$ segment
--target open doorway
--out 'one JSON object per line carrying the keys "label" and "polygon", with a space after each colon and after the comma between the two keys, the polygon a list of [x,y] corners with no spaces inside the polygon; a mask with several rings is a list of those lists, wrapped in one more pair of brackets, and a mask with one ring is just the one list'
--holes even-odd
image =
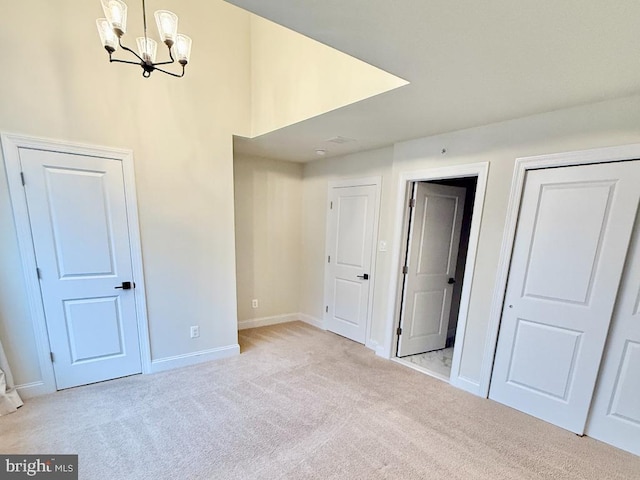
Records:
{"label": "open doorway", "polygon": [[399,298],[400,306],[398,310],[395,351],[397,360],[413,368],[446,381],[450,379],[465,274],[478,176],[409,182],[407,186],[407,209],[403,227],[402,260],[402,279],[399,285]]}

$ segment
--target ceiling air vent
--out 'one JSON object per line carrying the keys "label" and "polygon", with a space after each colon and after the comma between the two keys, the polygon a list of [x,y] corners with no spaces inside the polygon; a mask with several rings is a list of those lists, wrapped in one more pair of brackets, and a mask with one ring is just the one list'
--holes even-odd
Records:
{"label": "ceiling air vent", "polygon": [[340,136],[337,136],[330,138],[326,141],[337,144],[341,144],[353,142],[356,140],[354,139],[348,138]]}

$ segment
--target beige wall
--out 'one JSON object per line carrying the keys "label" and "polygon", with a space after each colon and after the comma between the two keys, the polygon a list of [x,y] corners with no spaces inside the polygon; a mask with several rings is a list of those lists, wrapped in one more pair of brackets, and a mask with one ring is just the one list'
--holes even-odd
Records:
{"label": "beige wall", "polygon": [[[181,29],[194,39],[193,56],[184,79],[176,79],[157,73],[144,80],[138,67],[110,64],[97,36],[95,18],[102,16],[99,2],[71,0],[32,0],[17,2],[0,0],[0,61],[4,68],[0,77],[0,130],[49,138],[133,149],[153,360],[237,343],[235,290],[232,133],[248,134],[250,127],[250,14],[221,1],[165,0],[162,7],[175,11],[180,17]],[[25,290],[4,170],[0,169],[0,333],[18,384],[37,382],[40,378],[31,320],[25,298]],[[134,44],[141,27],[139,3],[129,3],[130,27],[127,42]],[[189,325],[200,325],[200,339],[189,339]]]}
{"label": "beige wall", "polygon": [[254,15],[251,21],[252,76],[252,135],[257,136],[274,130],[407,84],[407,82],[377,68],[286,28]]}
{"label": "beige wall", "polygon": [[[480,162],[490,162],[490,167],[466,332],[461,369],[461,375],[473,382],[479,382],[498,261],[515,158],[519,157],[640,142],[640,96],[558,111],[492,125],[399,143],[393,148],[318,161],[305,165],[303,184],[303,287],[301,297],[301,312],[322,319],[326,198],[327,184],[331,179],[383,174],[381,218],[378,239],[388,241],[390,249],[396,223],[395,214],[399,176],[401,172]],[[389,287],[392,269],[388,253],[377,252],[378,271],[375,283],[373,321],[371,339],[373,343],[383,344],[388,335]],[[447,149],[447,155],[441,155],[442,147]]]}
{"label": "beige wall", "polygon": [[[238,155],[234,160],[236,248],[237,304],[239,322],[255,319],[299,312],[301,261],[301,230],[302,164]],[[259,307],[255,309],[251,306],[252,299],[259,299]]]}

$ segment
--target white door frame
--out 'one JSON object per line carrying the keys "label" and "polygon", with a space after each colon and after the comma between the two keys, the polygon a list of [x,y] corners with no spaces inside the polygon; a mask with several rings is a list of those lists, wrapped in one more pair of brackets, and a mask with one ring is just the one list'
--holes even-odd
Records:
{"label": "white door frame", "polygon": [[498,265],[498,272],[493,297],[481,371],[480,384],[480,396],[488,397],[495,354],[511,260],[526,173],[529,170],[556,167],[574,166],[640,159],[640,143],[621,146],[609,147],[520,158],[516,159],[507,213],[506,222]]}
{"label": "white door frame", "polygon": [[135,300],[142,369],[142,373],[151,373],[151,362],[145,288],[142,259],[133,160],[133,154],[131,150],[81,144],[72,142],[48,139],[2,132],[0,136],[12,207],[31,318],[33,323],[35,339],[41,373],[41,381],[17,387],[25,398],[57,391],[53,366],[50,357],[50,349],[44,310],[36,268],[37,266],[29,220],[27,203],[21,179],[19,149],[24,148],[112,159],[122,161],[125,192],[126,206],[130,240],[133,277],[136,283]]}
{"label": "white door frame", "polygon": [[[406,245],[404,254],[401,259],[402,265],[408,266],[407,274],[403,275],[402,284],[397,293],[402,296],[400,303],[399,326],[403,333],[399,335],[396,347],[396,357],[401,358],[430,351],[444,349],[449,331],[450,314],[454,304],[452,300],[455,285],[447,284],[447,280],[455,279],[458,261],[467,195],[468,191],[464,186],[440,185],[427,182],[413,182],[412,208],[406,208],[405,231],[402,244]],[[414,298],[417,293],[413,288],[421,283],[422,287],[418,292],[425,292],[427,282],[430,286],[429,293],[438,288],[442,296],[441,303],[433,306],[438,307],[438,326],[437,333],[430,333],[431,340],[426,340],[424,333],[419,340],[412,337],[417,305]],[[439,228],[440,232],[431,231],[426,227],[428,215],[429,204],[433,198],[446,198],[455,201],[450,229]],[[423,253],[426,259],[445,254],[448,260],[444,273],[440,272],[432,276],[420,271],[421,257]],[[423,251],[425,243],[441,233],[448,236],[447,253]],[[432,283],[437,276],[438,280],[436,284]]]}
{"label": "white door frame", "polygon": [[391,268],[396,270],[396,274],[391,274],[388,296],[388,306],[386,329],[387,334],[385,340],[383,356],[390,359],[396,356],[397,342],[394,341],[400,307],[400,302],[398,298],[398,291],[402,275],[401,262],[403,246],[402,242],[405,226],[407,189],[411,182],[451,179],[466,177],[477,177],[477,183],[470,232],[460,304],[450,380],[450,384],[479,396],[479,386],[475,381],[465,378],[460,372],[472,282],[475,266],[489,167],[489,161],[471,164],[459,165],[400,173],[397,192],[397,202],[394,219],[395,224],[391,263]]}
{"label": "white door frame", "polygon": [[[380,205],[381,199],[381,192],[382,176],[369,177],[352,179],[351,178],[329,181],[327,192],[327,205],[325,243],[325,259],[329,257],[330,241],[330,227],[331,215],[329,204],[332,188],[367,186],[371,185],[375,186],[376,198],[374,204],[374,217],[372,251],[370,274],[369,292],[368,309],[366,324],[365,346],[375,350],[377,344],[370,339],[374,296],[376,277],[375,272],[376,264]],[[324,305],[328,305],[329,293],[328,287],[329,269],[328,263],[325,263],[324,278]],[[326,328],[326,318],[327,312],[323,308],[323,328]]]}

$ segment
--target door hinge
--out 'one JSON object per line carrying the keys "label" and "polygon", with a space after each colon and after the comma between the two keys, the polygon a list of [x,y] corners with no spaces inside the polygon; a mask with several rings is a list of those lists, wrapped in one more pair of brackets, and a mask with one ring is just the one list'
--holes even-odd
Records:
{"label": "door hinge", "polygon": [[325,312],[328,313],[328,304],[325,308]]}
{"label": "door hinge", "polygon": [[330,258],[331,258],[329,254],[328,259],[328,263],[330,263]]}
{"label": "door hinge", "polygon": [[53,364],[54,362],[54,356],[53,352],[50,352],[50,359]]}
{"label": "door hinge", "polygon": [[25,186],[26,182],[25,184],[25,180],[24,173],[22,172],[20,172],[20,174],[22,186]]}
{"label": "door hinge", "polygon": [[415,198],[411,198],[409,202],[409,208],[414,208],[416,204],[416,200]]}
{"label": "door hinge", "polygon": [[36,269],[37,277],[39,280],[43,277],[41,275],[41,271],[38,267]]}
{"label": "door hinge", "polygon": [[402,334],[402,328],[400,327],[398,327],[396,333],[398,336]]}
{"label": "door hinge", "polygon": [[402,274],[406,275],[407,273],[408,275],[408,266],[404,265],[406,266],[403,266],[402,270]]}

